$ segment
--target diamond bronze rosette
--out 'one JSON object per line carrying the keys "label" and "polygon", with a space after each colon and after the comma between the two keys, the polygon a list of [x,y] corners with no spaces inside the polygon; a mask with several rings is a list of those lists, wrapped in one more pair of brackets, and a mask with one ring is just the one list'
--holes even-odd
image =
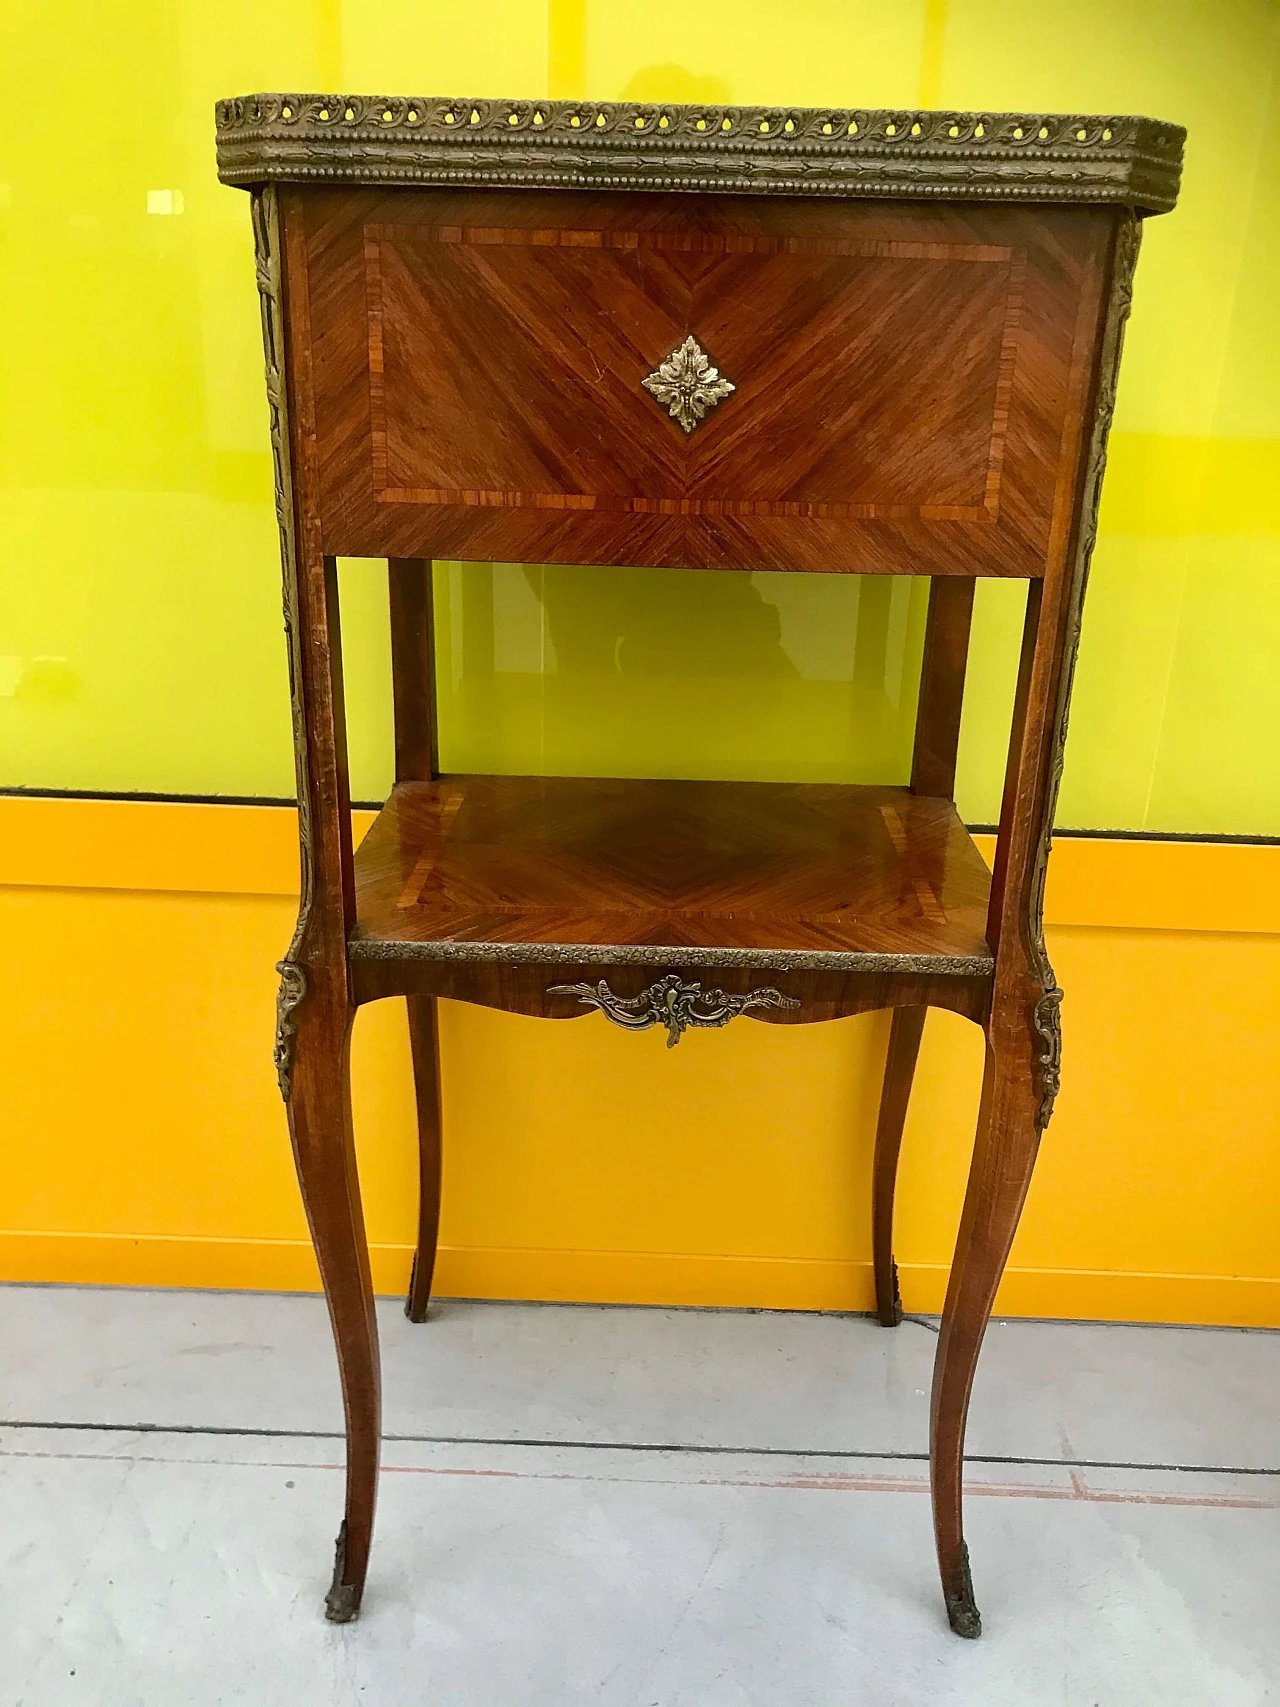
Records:
{"label": "diamond bronze rosette", "polygon": [[687,336],[682,344],[642,381],[643,385],[680,425],[686,434],[690,433],[720,401],[736,389],[733,383],[723,377],[692,336]]}

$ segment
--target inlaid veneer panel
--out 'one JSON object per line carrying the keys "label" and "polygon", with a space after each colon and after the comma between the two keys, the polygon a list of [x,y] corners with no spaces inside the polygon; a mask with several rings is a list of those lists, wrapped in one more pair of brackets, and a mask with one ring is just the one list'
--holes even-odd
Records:
{"label": "inlaid veneer panel", "polygon": [[[790,239],[712,234],[403,226],[366,227],[375,488],[384,501],[571,509],[590,497],[596,508],[617,513],[785,515],[839,519],[904,518],[995,520],[1016,347],[1022,263],[1008,247]],[[640,385],[658,353],[677,347],[691,328],[735,386],[735,399],[689,438]],[[912,336],[923,305],[940,289],[954,306],[947,338],[926,343]],[[599,309],[589,337],[570,336],[586,301]],[[842,349],[838,362],[816,359],[827,344]],[[927,407],[903,407],[906,397],[929,399]],[[797,421],[822,429],[798,435]],[[513,414],[526,432],[512,435]]]}
{"label": "inlaid veneer panel", "polygon": [[872,957],[908,957],[915,969],[982,976],[992,963],[985,932],[990,876],[951,803],[898,788],[729,782],[456,776],[398,785],[356,854],[357,918],[352,955],[556,961],[584,948],[633,965],[676,956],[683,965],[790,964],[839,970]]}
{"label": "inlaid veneer panel", "polygon": [[[1099,210],[815,205],[774,199],[400,190],[309,194],[294,216],[306,226],[292,248],[306,263],[312,357],[301,382],[315,391],[324,545],[332,553],[876,572],[1041,575],[1053,547],[1055,507],[1070,500],[1069,481],[1058,480],[1084,394],[1097,311],[1096,263],[1111,215]],[[736,389],[688,436],[640,383],[691,333]]]}

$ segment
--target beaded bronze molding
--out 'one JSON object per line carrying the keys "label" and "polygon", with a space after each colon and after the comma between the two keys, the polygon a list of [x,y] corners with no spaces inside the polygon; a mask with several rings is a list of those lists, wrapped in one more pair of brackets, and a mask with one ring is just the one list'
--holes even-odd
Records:
{"label": "beaded bronze molding", "polygon": [[1179,126],[1134,116],[1068,115],[668,105],[273,93],[225,99],[216,106],[218,171],[222,182],[246,187],[274,181],[530,187],[1112,203],[1155,214],[1173,208],[1179,185],[1185,131]]}

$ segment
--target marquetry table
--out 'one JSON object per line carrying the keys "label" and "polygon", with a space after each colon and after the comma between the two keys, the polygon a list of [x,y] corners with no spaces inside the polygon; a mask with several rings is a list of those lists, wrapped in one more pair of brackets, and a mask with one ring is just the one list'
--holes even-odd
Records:
{"label": "marquetry table", "polygon": [[[960,1636],[981,1631],[961,1525],[962,1440],[977,1355],[1059,1082],[1061,996],[1043,942],[1042,897],[1080,618],[1141,219],[1174,206],[1185,133],[1147,118],[706,107],[266,94],[218,104],[219,176],[252,192],[291,673],[302,868],[298,929],[282,963],[275,1060],[337,1345],[347,1420],[347,1492],[327,1615],[354,1618],[366,1579],[377,1479],[381,1400],[373,1297],[352,1138],[347,1051],[355,1008],[378,997],[407,997],[422,1144],[420,1238],[407,1310],[424,1319],[435,1251],[441,1173],[436,1004],[442,996],[554,1019],[597,1011],[628,1029],[721,1027],[739,1015],[786,1025],[891,1008],[893,1020],[877,1141],[873,1217],[878,1316],[889,1326],[901,1317],[891,1239],[897,1155],[926,1007],[946,1007],[983,1026],[988,1050],[977,1137],[936,1358],[930,1439],[936,1539],[948,1620]],[[435,742],[431,559],[930,576],[931,590],[911,781],[901,788],[441,775]],[[952,802],[973,589],[987,575],[1026,582],[1026,615],[994,874],[981,860]],[[396,787],[359,851],[352,853],[335,560],[342,554],[389,559]]]}

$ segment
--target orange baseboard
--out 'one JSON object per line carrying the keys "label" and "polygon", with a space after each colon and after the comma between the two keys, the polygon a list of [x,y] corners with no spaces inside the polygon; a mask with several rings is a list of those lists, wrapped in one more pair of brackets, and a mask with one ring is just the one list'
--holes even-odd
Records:
{"label": "orange baseboard", "polygon": [[[435,1287],[439,1296],[612,1304],[867,1312],[874,1309],[873,1273],[870,1262],[673,1253],[442,1246],[438,1256]],[[319,1277],[310,1243],[303,1240],[182,1239],[152,1236],[0,1233],[0,1271],[8,1282],[62,1283],[318,1292]],[[997,1298],[996,1313],[1016,1317],[1280,1328],[1280,1280],[1245,1276],[1010,1268]],[[940,1314],[949,1274],[945,1265],[907,1264],[898,1268],[904,1307],[909,1313]],[[408,1245],[373,1244],[371,1260],[375,1289],[382,1296],[402,1295],[407,1288],[413,1251]]]}

